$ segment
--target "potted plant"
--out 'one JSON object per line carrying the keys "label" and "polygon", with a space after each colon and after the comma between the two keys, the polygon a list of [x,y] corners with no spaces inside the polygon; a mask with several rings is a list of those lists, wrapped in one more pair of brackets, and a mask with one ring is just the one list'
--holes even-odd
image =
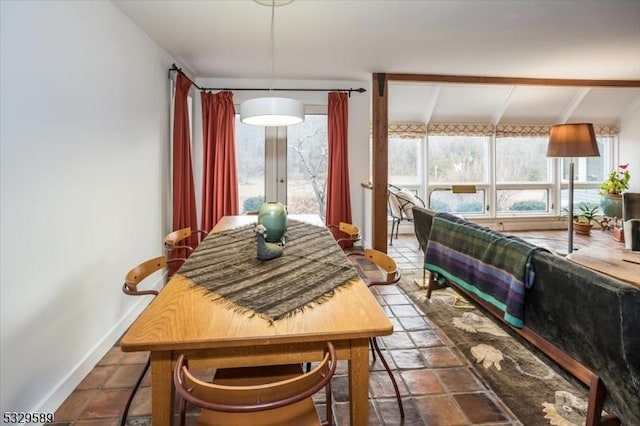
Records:
{"label": "potted plant", "polygon": [[599,213],[599,206],[597,205],[590,206],[584,203],[579,206],[579,213],[574,219],[574,230],[576,234],[585,235],[589,235],[594,221]]}
{"label": "potted plant", "polygon": [[628,168],[629,164],[618,165],[618,169],[611,170],[607,179],[601,184],[600,195],[620,195],[629,188],[630,174]]}
{"label": "potted plant", "polygon": [[622,193],[629,188],[630,174],[628,168],[628,164],[621,164],[617,169],[611,170],[606,180],[602,182],[599,193],[603,196],[600,203],[604,216],[612,218],[621,218],[622,214]]}

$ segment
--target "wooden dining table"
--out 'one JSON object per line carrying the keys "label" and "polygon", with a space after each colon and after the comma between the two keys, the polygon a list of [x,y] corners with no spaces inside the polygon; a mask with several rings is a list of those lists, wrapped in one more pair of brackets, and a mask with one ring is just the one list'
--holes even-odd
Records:
{"label": "wooden dining table", "polygon": [[616,278],[636,286],[640,286],[640,252],[621,248],[605,248],[593,245],[582,248],[568,255],[567,259],[602,273]]}
{"label": "wooden dining table", "polygon": [[[172,375],[174,364],[180,354],[186,354],[191,364],[218,368],[303,363],[322,359],[324,342],[333,341],[339,359],[348,360],[348,365],[351,425],[368,425],[369,341],[371,337],[388,335],[393,332],[393,326],[365,283],[357,277],[352,284],[337,289],[331,297],[309,309],[300,310],[275,321],[269,321],[259,315],[248,315],[231,304],[212,298],[196,286],[178,270],[156,297],[134,322],[121,340],[121,347],[124,352],[149,351],[151,360],[152,425],[157,426],[170,425],[173,420],[174,394]],[[257,222],[257,216],[225,216],[216,225],[207,238],[215,238],[217,233]],[[298,216],[300,220],[318,223],[317,216]]]}

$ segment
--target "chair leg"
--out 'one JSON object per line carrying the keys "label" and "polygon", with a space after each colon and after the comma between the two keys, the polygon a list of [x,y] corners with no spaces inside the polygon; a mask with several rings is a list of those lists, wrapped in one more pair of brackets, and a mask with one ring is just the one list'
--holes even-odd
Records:
{"label": "chair leg", "polygon": [[396,240],[397,238],[397,233],[398,235],[397,228],[399,228],[399,221],[397,221],[394,217],[392,220],[392,227],[390,235],[390,241],[389,245],[392,246],[392,243],[394,234],[394,230],[396,230]]}
{"label": "chair leg", "polygon": [[331,379],[327,384],[325,388],[325,392],[326,394],[325,398],[326,402],[326,417],[327,415],[326,423],[328,426],[332,426],[333,424],[332,398],[331,383]]}
{"label": "chair leg", "polygon": [[372,356],[372,360],[375,364],[376,358],[376,354],[374,348],[373,338],[370,338],[370,348]]}
{"label": "chair leg", "polygon": [[377,343],[377,340],[374,336],[371,340],[372,344],[388,374],[392,382],[395,392],[399,408],[401,419],[404,419],[405,417],[402,401],[397,383],[395,378],[392,372]]}
{"label": "chair leg", "polygon": [[142,381],[144,377],[150,366],[151,358],[149,357],[142,372],[139,377],[132,390],[127,400],[121,419],[120,425],[125,426],[127,419],[129,410],[133,400]]}
{"label": "chair leg", "polygon": [[181,426],[185,426],[186,416],[187,403],[185,399],[181,397],[179,397],[178,412],[179,410],[179,421],[178,425]]}

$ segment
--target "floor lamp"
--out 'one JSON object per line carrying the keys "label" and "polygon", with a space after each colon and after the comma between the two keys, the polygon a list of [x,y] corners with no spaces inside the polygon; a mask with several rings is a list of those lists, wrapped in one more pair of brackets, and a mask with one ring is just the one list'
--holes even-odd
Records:
{"label": "floor lamp", "polygon": [[574,167],[573,158],[580,157],[596,157],[600,156],[593,125],[589,123],[577,123],[551,126],[546,157],[556,157],[569,158],[569,183],[568,228],[569,232],[568,239],[568,254],[571,254],[573,250],[573,210],[574,180]]}

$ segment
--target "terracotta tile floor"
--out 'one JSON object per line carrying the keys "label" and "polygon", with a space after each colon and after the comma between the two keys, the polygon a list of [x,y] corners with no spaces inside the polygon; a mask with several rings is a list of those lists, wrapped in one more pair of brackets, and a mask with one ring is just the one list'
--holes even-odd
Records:
{"label": "terracotta tile floor", "polygon": [[[514,425],[521,424],[476,373],[464,356],[452,345],[449,339],[418,310],[400,288],[393,286],[372,289],[394,325],[393,335],[379,339],[380,345],[395,374],[403,400],[406,416],[404,425]],[[57,425],[83,425],[106,426],[118,425],[120,415],[128,394],[146,361],[147,353],[123,353],[116,344],[59,408],[55,416]],[[370,386],[370,425],[397,425],[401,424],[391,381],[378,359],[371,367]],[[402,271],[420,271],[422,264],[422,253],[413,234],[399,237],[389,249]],[[336,425],[349,425],[348,383],[346,373],[346,362],[341,362],[332,382]],[[150,411],[150,384],[148,373],[130,409],[128,425],[147,424]],[[517,233],[533,242],[553,249],[566,250],[566,231]],[[605,246],[623,246],[611,239],[611,233],[594,230],[591,237],[577,237],[574,242],[576,249],[588,243]],[[324,413],[324,402],[321,391],[316,401],[320,413]],[[188,418],[188,424],[194,424],[197,415],[194,411]]]}

